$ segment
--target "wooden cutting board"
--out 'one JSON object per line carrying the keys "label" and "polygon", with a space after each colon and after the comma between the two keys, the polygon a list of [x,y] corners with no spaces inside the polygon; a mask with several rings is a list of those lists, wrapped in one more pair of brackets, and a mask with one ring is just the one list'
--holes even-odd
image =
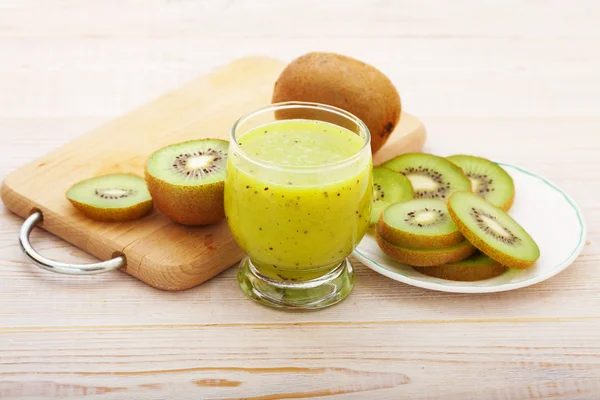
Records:
{"label": "wooden cutting board", "polygon": [[[274,83],[285,64],[279,60],[263,57],[250,57],[237,60],[189,83],[83,136],[10,174],[3,182],[1,195],[6,207],[23,218],[28,217],[36,208],[44,212],[41,227],[102,260],[107,260],[118,254],[126,255],[127,265],[123,271],[154,287],[165,290],[182,290],[196,286],[238,262],[244,256],[231,237],[225,222],[208,227],[186,227],[171,222],[155,210],[152,214],[138,221],[123,223],[100,223],[85,218],[71,206],[65,197],[65,192],[72,184],[89,177],[118,172],[142,175],[147,157],[158,148],[181,141],[209,137],[228,139],[230,127],[239,116],[269,103]],[[405,112],[390,141],[374,160],[376,164],[400,152],[420,151],[425,139],[425,130],[420,121]]]}

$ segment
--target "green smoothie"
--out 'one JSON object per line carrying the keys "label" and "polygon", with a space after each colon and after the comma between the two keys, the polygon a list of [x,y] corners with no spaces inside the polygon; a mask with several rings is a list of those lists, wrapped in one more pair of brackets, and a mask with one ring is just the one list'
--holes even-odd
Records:
{"label": "green smoothie", "polygon": [[238,244],[251,258],[262,274],[278,279],[294,281],[312,279],[329,271],[351,253],[365,233],[369,224],[373,192],[372,186],[370,153],[364,151],[365,140],[349,130],[327,122],[300,119],[279,121],[254,128],[238,138],[238,143],[247,155],[230,152],[225,190],[225,207],[229,226]]}

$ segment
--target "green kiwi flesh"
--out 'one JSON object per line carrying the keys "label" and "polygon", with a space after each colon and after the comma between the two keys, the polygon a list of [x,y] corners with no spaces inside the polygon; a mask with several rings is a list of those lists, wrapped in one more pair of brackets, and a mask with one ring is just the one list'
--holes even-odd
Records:
{"label": "green kiwi flesh", "polygon": [[443,279],[459,281],[476,281],[488,279],[501,275],[509,269],[507,267],[490,258],[478,250],[468,258],[457,262],[449,263],[440,266],[428,267],[412,267],[417,271],[426,275]]}
{"label": "green kiwi flesh", "polygon": [[382,211],[388,206],[393,203],[412,199],[414,195],[413,189],[409,180],[403,174],[380,167],[375,167],[373,170],[373,181],[374,197],[371,216],[371,224],[375,224],[379,218]]}
{"label": "green kiwi flesh", "polygon": [[448,160],[462,168],[465,174],[471,182],[471,191],[493,204],[505,210],[509,210],[513,202],[515,191],[513,180],[509,174],[499,165],[487,159],[479,157],[467,155],[455,155],[447,157]]}
{"label": "green kiwi flesh", "polygon": [[438,249],[450,247],[459,244],[464,238],[451,218],[448,212],[445,201],[438,199],[414,199],[393,204],[385,209],[377,226],[378,233],[383,238],[394,245],[416,249]]}
{"label": "green kiwi flesh", "polygon": [[468,178],[466,177],[461,168],[452,163],[445,158],[425,153],[408,153],[395,157],[380,166],[386,168],[402,173],[410,180],[415,193],[415,198],[433,198],[446,199],[453,191],[467,190],[471,190],[471,184]]}
{"label": "green kiwi flesh", "polygon": [[111,222],[129,221],[140,218],[151,211],[153,203],[144,179],[138,176],[127,174],[110,174],[85,180],[74,185],[67,191],[66,196],[71,203],[87,217],[98,221]]}
{"label": "green kiwi flesh", "polygon": [[229,142],[217,139],[202,139],[178,143],[162,148],[151,155],[147,164],[147,170],[149,174],[172,185],[181,186],[199,186],[216,182],[223,181],[225,177],[226,158]]}
{"label": "green kiwi flesh", "polygon": [[512,268],[526,268],[532,265],[540,256],[540,251],[537,244],[524,228],[503,210],[471,192],[455,192],[450,197],[447,204],[450,215],[465,238],[486,255],[503,265]]}

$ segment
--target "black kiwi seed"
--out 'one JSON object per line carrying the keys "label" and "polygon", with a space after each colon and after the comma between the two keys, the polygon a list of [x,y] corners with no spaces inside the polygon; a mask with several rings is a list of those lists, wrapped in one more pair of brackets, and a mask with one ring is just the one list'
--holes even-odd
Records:
{"label": "black kiwi seed", "polygon": [[[450,218],[448,214],[441,210],[428,207],[427,207],[407,213],[404,221],[413,226],[424,227],[432,227],[438,225],[444,224]],[[421,212],[433,212],[437,215],[432,221],[425,223],[421,222],[417,223],[416,219]]]}
{"label": "black kiwi seed", "polygon": [[466,173],[466,176],[471,180],[477,180],[478,182],[477,192],[481,195],[487,192],[494,191],[494,188],[490,188],[489,186],[493,183],[493,180],[488,178],[487,175],[484,174]]}
{"label": "black kiwi seed", "polygon": [[408,167],[401,171],[400,171],[404,176],[411,175],[420,175],[425,176],[429,178],[439,185],[437,189],[433,191],[415,190],[415,197],[422,198],[440,198],[445,199],[449,196],[451,187],[450,183],[444,181],[442,175],[437,171],[426,168],[420,167]]}
{"label": "black kiwi seed", "polygon": [[[98,196],[103,199],[117,199],[126,198],[130,196],[134,195],[138,192],[132,189],[114,188],[104,188],[100,189],[95,189],[94,193]],[[121,194],[107,194],[114,191],[119,191]]]}
{"label": "black kiwi seed", "polygon": [[[193,176],[195,178],[201,178],[205,176],[222,170],[222,166],[218,162],[226,156],[226,151],[209,148],[205,150],[199,150],[192,153],[183,153],[176,156],[172,165],[172,169],[177,173],[182,174],[187,177]],[[210,165],[199,168],[190,169],[187,167],[189,159],[202,156],[208,156],[212,157],[211,163]]]}
{"label": "black kiwi seed", "polygon": [[[509,245],[511,245],[521,241],[521,239],[515,235],[514,235],[512,231],[506,227],[494,216],[481,210],[475,209],[477,208],[472,208],[470,214],[475,220],[482,231],[491,236],[497,240]],[[503,235],[498,235],[494,230],[490,228],[482,218],[482,216],[494,221],[499,224],[502,228],[507,234],[507,236]]]}

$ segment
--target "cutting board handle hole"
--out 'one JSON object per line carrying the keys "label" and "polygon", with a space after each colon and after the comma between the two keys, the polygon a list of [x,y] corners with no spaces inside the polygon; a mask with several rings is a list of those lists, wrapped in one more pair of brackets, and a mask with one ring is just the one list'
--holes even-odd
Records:
{"label": "cutting board handle hole", "polygon": [[124,253],[119,251],[116,251],[112,253],[112,258],[122,257],[124,260],[124,266],[121,268],[120,269],[121,271],[126,272],[127,268],[127,257]]}
{"label": "cutting board handle hole", "polygon": [[43,224],[44,216],[42,210],[36,207],[35,207],[31,209],[28,215],[29,216],[30,216],[36,213],[40,213],[40,219],[38,223],[37,224],[38,226],[42,224]]}

